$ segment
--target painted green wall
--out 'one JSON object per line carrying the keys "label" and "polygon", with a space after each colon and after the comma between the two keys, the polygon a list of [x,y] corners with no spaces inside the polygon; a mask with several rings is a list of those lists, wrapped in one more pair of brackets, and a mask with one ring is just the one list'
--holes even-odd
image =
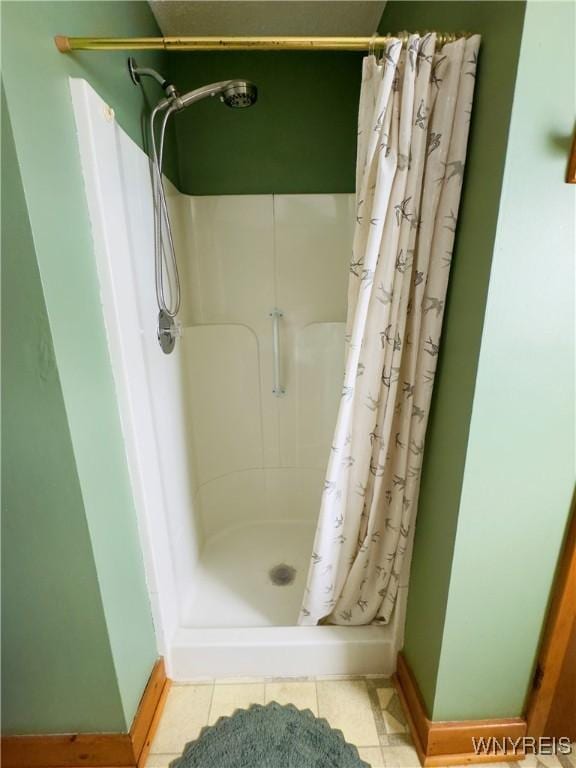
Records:
{"label": "painted green wall", "polygon": [[563,182],[574,123],[576,86],[574,65],[576,6],[571,2],[535,2],[528,0],[505,171],[469,439],[433,715],[438,719],[520,716],[531,677],[549,593],[567,519],[574,482],[574,298],[575,188]]}
{"label": "painted green wall", "polygon": [[242,52],[170,53],[170,75],[180,91],[186,91],[207,83],[233,77],[245,77],[258,84],[259,96],[256,105],[247,110],[231,110],[213,99],[202,102],[176,116],[176,122],[181,190],[189,194],[233,194],[354,192],[358,98],[361,79],[361,53]]}
{"label": "painted green wall", "polygon": [[456,530],[484,314],[496,228],[505,157],[524,13],[524,3],[479,1],[421,2],[389,0],[379,28],[382,33],[406,29],[467,30],[482,33],[466,172],[445,317],[442,347],[428,431],[407,610],[405,653],[417,679],[429,713],[433,712]]}
{"label": "painted green wall", "polygon": [[[59,510],[57,491],[48,485],[43,506],[26,486],[27,476],[19,472],[10,489],[13,497],[21,491],[31,504],[25,515],[30,537],[22,566],[31,572],[17,593],[3,593],[9,611],[26,611],[26,605],[13,607],[18,600],[35,607],[37,589],[49,603],[44,611],[35,611],[36,626],[18,636],[22,647],[3,646],[7,666],[25,657],[28,663],[20,668],[18,705],[11,714],[9,700],[2,719],[13,727],[44,731],[73,729],[78,721],[86,730],[127,729],[157,654],[110,362],[108,353],[67,77],[84,77],[114,106],[119,121],[136,141],[140,136],[141,95],[126,76],[125,55],[105,53],[61,55],[51,41],[54,34],[155,35],[159,32],[146,2],[2,2],[2,71],[23,190],[69,430],[63,421],[64,415],[54,403],[45,418],[53,420],[53,440],[48,450],[56,478],[69,477],[67,509]],[[75,648],[75,664],[87,671],[62,678],[67,691],[42,708],[38,690],[49,691],[50,674],[40,662],[50,660],[55,669],[65,668],[70,652],[45,625],[48,610],[66,611],[77,625],[89,620],[97,626],[99,611],[106,622],[108,650],[99,631],[91,643]],[[53,536],[42,536],[48,516],[62,529],[64,516],[77,504],[75,526],[60,542],[62,553],[77,546],[79,551],[70,556],[73,565],[87,548],[86,528],[92,552],[84,566],[88,574],[76,584],[72,572],[56,571],[48,594],[33,561],[43,562]],[[8,421],[5,444],[18,446],[27,435],[29,456],[40,462],[37,412],[42,403],[30,402],[28,412],[20,405],[17,419]],[[20,325],[25,313],[41,314],[41,292],[31,290],[12,321]],[[163,57],[142,54],[139,61],[163,67]],[[77,613],[74,606],[83,594],[92,596],[91,603]],[[45,640],[44,657],[36,657],[37,634]],[[18,722],[27,706],[36,714],[30,721]],[[114,677],[105,670],[106,652],[112,656]],[[57,377],[52,371],[50,397],[56,398]],[[100,602],[89,573],[96,569]],[[103,673],[94,688],[88,684],[100,668]],[[67,702],[75,700],[79,711],[70,714]],[[22,523],[10,535],[22,535]],[[75,637],[82,637],[85,631],[78,626]],[[90,697],[90,710],[82,708]],[[46,359],[51,357],[44,342]]]}
{"label": "painted green wall", "polygon": [[120,730],[123,719],[111,653],[62,396],[10,123],[2,98],[2,243],[2,578],[2,724],[4,733],[103,729]]}

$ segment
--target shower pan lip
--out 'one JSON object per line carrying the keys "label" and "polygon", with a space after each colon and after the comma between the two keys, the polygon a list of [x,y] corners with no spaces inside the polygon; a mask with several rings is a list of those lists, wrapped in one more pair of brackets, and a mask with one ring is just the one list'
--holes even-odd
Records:
{"label": "shower pan lip", "polygon": [[[190,585],[183,604],[181,619],[183,625],[193,628],[207,627],[224,628],[240,627],[251,628],[287,626],[296,626],[305,587],[305,580],[312,550],[315,525],[311,520],[270,519],[246,520],[217,533],[204,542],[196,568],[196,577]],[[270,573],[280,565],[285,567],[289,578],[281,584],[272,582]]]}
{"label": "shower pan lip", "polygon": [[173,638],[170,649],[170,675],[173,680],[182,683],[218,679],[236,679],[260,677],[293,678],[305,676],[315,677],[347,675],[366,675],[391,676],[395,670],[395,653],[400,629],[394,620],[387,626],[370,625],[351,627],[330,625],[310,626],[233,627],[201,628],[179,627]]}

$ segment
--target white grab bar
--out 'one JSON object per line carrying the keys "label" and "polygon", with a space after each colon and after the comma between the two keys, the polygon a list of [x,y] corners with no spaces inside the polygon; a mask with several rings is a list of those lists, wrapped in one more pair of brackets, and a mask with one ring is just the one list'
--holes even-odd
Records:
{"label": "white grab bar", "polygon": [[280,345],[280,337],[279,326],[280,320],[283,316],[283,312],[275,307],[269,314],[272,319],[273,343],[273,386],[272,393],[277,397],[282,397],[286,392],[285,388],[281,385]]}

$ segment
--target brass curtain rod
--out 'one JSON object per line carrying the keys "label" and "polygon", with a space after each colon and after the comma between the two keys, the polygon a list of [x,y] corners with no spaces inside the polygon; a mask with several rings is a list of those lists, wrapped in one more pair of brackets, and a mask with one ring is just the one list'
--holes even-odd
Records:
{"label": "brass curtain rod", "polygon": [[[231,36],[197,36],[189,37],[179,36],[128,38],[74,37],[58,35],[54,38],[56,46],[60,52],[67,53],[78,50],[164,50],[187,51],[244,50],[268,51],[276,50],[325,51],[361,51],[384,46],[391,38],[398,38],[405,44],[410,33],[401,32],[395,35],[364,37],[323,37]],[[464,32],[454,33],[436,33],[436,45],[442,45],[462,37],[469,37],[470,33]]]}

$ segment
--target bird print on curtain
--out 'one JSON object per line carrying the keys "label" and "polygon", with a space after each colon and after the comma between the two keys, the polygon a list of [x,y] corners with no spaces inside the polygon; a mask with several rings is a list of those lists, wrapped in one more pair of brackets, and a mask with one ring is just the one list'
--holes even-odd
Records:
{"label": "bird print on curtain", "polygon": [[441,340],[441,331],[463,176],[480,38],[476,36],[446,44],[436,53],[435,34],[410,36],[405,47],[398,38],[389,40],[380,61],[371,55],[364,59],[359,110],[356,189],[357,214],[349,279],[345,374],[340,405],[323,491],[320,514],[300,618],[300,624],[328,623],[354,625],[389,621],[394,607],[403,563],[410,544],[416,512],[427,422]]}

